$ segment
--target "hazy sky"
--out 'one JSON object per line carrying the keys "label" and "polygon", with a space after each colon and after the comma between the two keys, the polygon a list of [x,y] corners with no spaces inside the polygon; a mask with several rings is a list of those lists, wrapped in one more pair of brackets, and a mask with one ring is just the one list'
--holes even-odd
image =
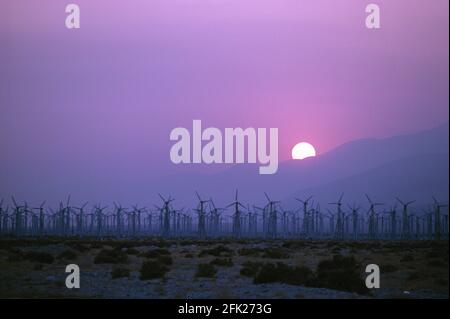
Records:
{"label": "hazy sky", "polygon": [[[131,182],[141,174],[169,174],[173,172],[169,159],[169,133],[173,127],[192,125],[192,119],[201,119],[204,125],[218,127],[278,127],[280,131],[280,158],[290,157],[290,149],[296,142],[307,141],[315,145],[319,154],[348,141],[366,137],[384,137],[433,127],[448,120],[448,55],[448,0],[343,1],[327,0],[138,0],[116,1],[3,0],[0,13],[0,176],[3,190],[9,190],[5,185],[17,179],[23,183],[35,183],[42,178],[60,178],[66,174],[68,185],[82,185],[79,174],[87,174],[84,182],[96,177],[117,182]],[[71,1],[81,6],[81,30],[65,29],[65,5]],[[381,6],[381,30],[368,30],[365,26],[365,6],[372,1]]]}

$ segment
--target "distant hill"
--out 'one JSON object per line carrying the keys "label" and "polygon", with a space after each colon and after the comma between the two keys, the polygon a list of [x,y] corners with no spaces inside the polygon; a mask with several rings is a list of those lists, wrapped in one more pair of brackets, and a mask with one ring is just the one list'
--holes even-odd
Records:
{"label": "distant hill", "polygon": [[231,200],[237,187],[243,199],[251,203],[263,203],[265,200],[263,192],[268,192],[274,199],[283,199],[289,204],[288,198],[313,194],[326,201],[330,201],[343,191],[353,194],[357,198],[364,201],[364,192],[370,193],[379,200],[389,200],[395,195],[426,200],[433,194],[440,197],[448,197],[449,135],[449,123],[433,129],[411,134],[381,139],[365,139],[353,141],[342,145],[327,153],[301,161],[290,160],[280,163],[278,172],[273,175],[258,175],[256,165],[236,165],[222,172],[215,174],[186,173],[169,178],[170,186],[162,181],[159,189],[177,196],[177,202],[194,203],[193,191],[197,190],[206,196],[211,196],[224,205]]}
{"label": "distant hill", "polygon": [[324,203],[337,200],[341,193],[344,192],[344,202],[354,202],[367,204],[364,193],[367,193],[374,201],[383,202],[389,205],[395,202],[394,196],[398,196],[406,201],[413,200],[417,200],[416,206],[422,206],[432,202],[431,194],[443,201],[448,199],[449,187],[448,170],[449,156],[448,154],[422,155],[400,159],[390,162],[365,172],[350,177],[339,179],[329,183],[315,187],[303,189],[302,191],[293,193],[284,200],[283,206],[289,207],[298,206],[294,199],[296,197],[302,197],[306,194],[315,194],[314,199]]}

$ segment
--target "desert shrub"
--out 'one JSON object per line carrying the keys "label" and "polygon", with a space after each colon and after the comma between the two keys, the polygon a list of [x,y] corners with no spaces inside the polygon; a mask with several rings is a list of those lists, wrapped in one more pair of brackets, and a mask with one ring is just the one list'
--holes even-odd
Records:
{"label": "desert shrub", "polygon": [[167,265],[172,265],[173,261],[172,257],[170,256],[170,252],[166,249],[157,248],[146,252],[140,253],[139,256],[144,257],[150,259],[155,259],[162,264]]}
{"label": "desert shrub", "polygon": [[306,247],[312,245],[312,243],[308,241],[290,240],[286,241],[282,244],[283,249],[284,248],[293,249],[297,249]]}
{"label": "desert shrub", "polygon": [[71,242],[67,244],[69,247],[79,252],[85,252],[89,250],[91,248],[88,245],[76,242]]}
{"label": "desert shrub", "polygon": [[39,264],[35,264],[33,267],[33,270],[38,271],[39,271],[43,270],[44,266],[43,268],[43,264],[37,263]]}
{"label": "desert shrub", "polygon": [[361,293],[367,292],[367,288],[364,284],[360,276],[357,272],[353,271],[348,271],[344,269],[335,269],[321,272],[318,272],[318,283],[319,287],[321,287],[339,290]]}
{"label": "desert shrub", "polygon": [[341,249],[340,247],[335,247],[333,248],[332,248],[331,252],[334,254],[339,253]]}
{"label": "desert shrub", "polygon": [[94,260],[94,263],[97,264],[112,263],[110,264],[125,263],[128,261],[128,255],[124,252],[120,250],[114,249],[102,249],[97,255]]}
{"label": "desert shrub", "polygon": [[426,254],[426,258],[430,259],[432,258],[436,258],[440,257],[441,253],[441,252],[437,250],[433,250],[431,251]]}
{"label": "desert shrub", "polygon": [[436,278],[435,280],[434,278],[434,283],[439,286],[447,286],[448,288],[448,279],[442,278]]}
{"label": "desert shrub", "polygon": [[400,260],[402,262],[410,262],[414,261],[414,256],[410,254],[406,254],[402,256]]}
{"label": "desert shrub", "polygon": [[126,254],[131,255],[138,255],[139,253],[140,252],[136,249],[132,247],[128,248],[125,251]]}
{"label": "desert shrub", "polygon": [[333,240],[331,240],[327,242],[326,246],[327,248],[331,248],[335,246],[340,246],[341,244],[340,242]]}
{"label": "desert shrub", "polygon": [[398,267],[392,264],[383,264],[381,265],[380,266],[380,271],[383,273],[388,273],[395,272],[399,270]]}
{"label": "desert shrub", "polygon": [[208,249],[204,249],[199,253],[199,257],[210,255],[217,257],[228,257],[233,255],[233,250],[223,245],[219,245],[215,247]]}
{"label": "desert shrub", "polygon": [[447,267],[447,264],[443,261],[439,259],[434,259],[430,260],[427,264],[428,266],[433,267],[439,268],[443,268]]}
{"label": "desert shrub", "polygon": [[144,261],[141,267],[140,274],[140,279],[142,280],[146,280],[158,278],[163,278],[168,270],[167,266],[163,264],[156,260],[146,260],[148,261]]}
{"label": "desert shrub", "polygon": [[230,258],[215,258],[209,263],[212,265],[222,267],[231,267],[234,265],[232,259]]}
{"label": "desert shrub", "polygon": [[167,249],[157,248],[158,249],[153,249],[149,251],[145,252],[139,254],[139,256],[147,258],[157,258],[161,256],[166,256],[170,255],[170,253]]}
{"label": "desert shrub", "polygon": [[314,284],[315,280],[314,274],[312,270],[305,266],[294,267],[279,262],[275,264],[271,263],[267,263],[262,266],[254,278],[254,283],[257,284],[266,283],[277,282],[295,285],[301,285],[310,286]]}
{"label": "desert shrub", "polygon": [[153,250],[158,253],[160,255],[170,255],[170,251],[166,249],[162,248],[158,248],[158,249]]}
{"label": "desert shrub", "polygon": [[29,261],[34,262],[49,264],[53,263],[54,259],[55,259],[50,253],[42,252],[29,251],[29,252],[24,253],[23,256],[24,259]]}
{"label": "desert shrub", "polygon": [[164,240],[155,240],[157,241],[153,241],[151,244],[154,246],[161,248],[165,247],[169,247],[174,244],[174,241]]}
{"label": "desert shrub", "polygon": [[8,251],[9,253],[14,254],[23,254],[23,251],[21,249],[13,247],[5,247],[4,249]]}
{"label": "desert shrub", "polygon": [[356,261],[353,256],[345,257],[341,255],[335,255],[332,259],[324,260],[319,263],[316,274],[317,278],[316,284],[320,287],[352,292],[365,293],[368,291],[366,286],[359,273],[359,265]]}
{"label": "desert shrub", "polygon": [[201,277],[212,278],[216,276],[217,270],[212,264],[199,264],[195,276],[197,277]]}
{"label": "desert shrub", "polygon": [[116,249],[122,250],[126,251],[128,248],[132,248],[134,247],[134,243],[129,241],[117,240],[106,240],[108,241],[103,241],[103,244],[109,246],[113,247]]}
{"label": "desert shrub", "polygon": [[263,249],[259,248],[242,248],[238,250],[238,254],[241,256],[259,256],[263,251]]}
{"label": "desert shrub", "polygon": [[276,259],[282,259],[289,258],[289,254],[281,249],[268,248],[266,249],[265,249],[261,257],[265,258]]}
{"label": "desert shrub", "polygon": [[103,244],[98,242],[94,242],[90,244],[90,249],[101,249],[103,248]]}
{"label": "desert shrub", "polygon": [[66,250],[62,252],[57,256],[58,259],[73,260],[77,258],[78,257],[77,253],[72,250]]}
{"label": "desert shrub", "polygon": [[243,263],[243,267],[241,268],[240,273],[242,276],[251,277],[257,276],[256,275],[263,264],[259,262],[254,262],[248,261]]}
{"label": "desert shrub", "polygon": [[423,277],[422,273],[418,271],[413,271],[415,272],[412,272],[408,275],[407,280],[412,281],[410,280],[415,280],[420,278]]}
{"label": "desert shrub", "polygon": [[127,277],[129,277],[130,273],[130,270],[127,268],[119,267],[113,268],[111,275],[112,279]]}
{"label": "desert shrub", "polygon": [[23,253],[21,252],[13,252],[9,254],[7,261],[10,262],[19,262],[24,260]]}
{"label": "desert shrub", "polygon": [[318,272],[319,271],[338,269],[353,269],[358,266],[357,262],[353,256],[349,256],[345,257],[341,255],[334,255],[332,259],[323,260],[319,262],[318,268]]}
{"label": "desert shrub", "polygon": [[182,241],[178,244],[181,246],[186,246],[197,245],[198,243],[198,241],[190,239],[186,239]]}
{"label": "desert shrub", "polygon": [[163,255],[162,255],[157,258],[158,261],[165,265],[171,265],[173,264],[173,260],[171,256]]}

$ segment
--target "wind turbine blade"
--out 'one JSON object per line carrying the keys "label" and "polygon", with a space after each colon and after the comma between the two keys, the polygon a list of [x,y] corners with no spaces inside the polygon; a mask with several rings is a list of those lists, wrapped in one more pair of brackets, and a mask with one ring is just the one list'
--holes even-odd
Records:
{"label": "wind turbine blade", "polygon": [[210,198],[210,202],[212,205],[215,210],[216,208],[216,207],[212,199],[213,198]]}
{"label": "wind turbine blade", "polygon": [[11,196],[11,198],[13,202],[13,203],[17,208],[18,206],[14,197],[15,196]]}

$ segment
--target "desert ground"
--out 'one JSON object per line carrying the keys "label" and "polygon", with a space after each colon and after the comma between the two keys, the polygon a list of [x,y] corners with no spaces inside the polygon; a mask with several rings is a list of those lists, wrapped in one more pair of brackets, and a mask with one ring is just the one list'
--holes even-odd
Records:
{"label": "desert ground", "polygon": [[[98,238],[0,238],[0,298],[237,298],[449,298],[449,250],[448,241],[353,241],[268,239],[190,239],[132,238],[126,239]],[[367,289],[365,285],[365,267],[369,264],[377,264],[381,270],[380,289]],[[68,289],[65,284],[67,274],[64,270],[68,264],[77,264],[80,269],[80,289]]]}

